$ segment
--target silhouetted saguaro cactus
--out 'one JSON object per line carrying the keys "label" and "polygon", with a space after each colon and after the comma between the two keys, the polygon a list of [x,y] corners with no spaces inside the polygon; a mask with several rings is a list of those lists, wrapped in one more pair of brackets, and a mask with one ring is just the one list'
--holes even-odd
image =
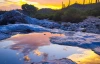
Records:
{"label": "silhouetted saguaro cactus", "polygon": [[83,6],[85,4],[85,0],[83,0]]}
{"label": "silhouetted saguaro cactus", "polygon": [[96,0],[96,3],[99,3],[100,1],[100,0]]}
{"label": "silhouetted saguaro cactus", "polygon": [[96,0],[96,4],[97,2],[99,0]]}
{"label": "silhouetted saguaro cactus", "polygon": [[69,5],[70,7],[70,0],[69,1],[68,7]]}
{"label": "silhouetted saguaro cactus", "polygon": [[100,1],[100,0],[98,0],[98,4]]}
{"label": "silhouetted saguaro cactus", "polygon": [[92,4],[92,0],[91,0],[91,2]]}
{"label": "silhouetted saguaro cactus", "polygon": [[89,4],[90,4],[90,0],[89,0]]}
{"label": "silhouetted saguaro cactus", "polygon": [[93,3],[92,2],[92,0],[89,0],[89,4]]}
{"label": "silhouetted saguaro cactus", "polygon": [[65,8],[65,5],[62,1],[62,8]]}

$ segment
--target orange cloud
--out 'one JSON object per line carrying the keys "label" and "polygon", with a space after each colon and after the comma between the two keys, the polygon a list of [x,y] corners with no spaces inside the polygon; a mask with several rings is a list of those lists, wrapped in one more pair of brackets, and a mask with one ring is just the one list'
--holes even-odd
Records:
{"label": "orange cloud", "polygon": [[[26,3],[34,5],[39,8],[47,8],[58,9],[62,8],[62,2],[67,6],[69,2],[69,0],[0,0],[0,9],[4,10],[17,9],[15,8],[21,9],[21,5]],[[83,2],[83,0],[71,0],[71,4],[74,4],[76,2],[82,4]],[[89,0],[86,0],[86,4],[89,3]],[[92,0],[92,2],[95,2],[95,0]],[[13,5],[13,6],[12,7],[12,5]]]}
{"label": "orange cloud", "polygon": [[63,0],[44,0],[46,1],[42,0],[29,0],[27,1],[37,2],[44,5],[47,4],[57,5],[61,4]]}
{"label": "orange cloud", "polygon": [[17,4],[9,2],[3,2],[5,3],[0,3],[0,10],[10,10],[17,9],[21,9],[21,6],[20,5],[16,3]]}
{"label": "orange cloud", "polygon": [[[38,6],[40,8],[46,8],[44,7],[49,8],[57,9],[62,8],[62,2],[67,6],[68,6],[69,0],[44,0],[46,1],[42,0],[28,0],[26,1],[33,2],[38,2],[39,4],[35,6]],[[69,3],[73,4],[77,2],[78,3],[82,4],[83,2],[83,0],[70,0],[71,2]],[[89,0],[86,0],[85,4],[88,4],[89,2]],[[92,0],[92,2],[95,2],[95,0]]]}

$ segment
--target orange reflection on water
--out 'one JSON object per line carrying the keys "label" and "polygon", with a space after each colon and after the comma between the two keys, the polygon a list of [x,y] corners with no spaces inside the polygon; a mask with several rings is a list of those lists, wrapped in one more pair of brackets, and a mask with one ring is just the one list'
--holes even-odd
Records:
{"label": "orange reflection on water", "polygon": [[35,55],[40,56],[44,53],[42,52],[41,52],[37,49],[33,51]]}
{"label": "orange reflection on water", "polygon": [[14,36],[12,36],[12,37],[7,40],[9,40],[13,41],[15,44],[11,46],[11,49],[15,50],[19,50],[20,51],[26,55],[31,51],[35,50],[36,55],[37,53],[37,55],[41,55],[41,52],[40,54],[38,50],[37,52],[36,49],[38,49],[38,47],[46,45],[50,45],[50,40],[49,42],[50,38],[50,37],[55,36],[59,36],[63,37],[65,35],[61,34],[53,34],[48,32],[44,32],[42,33],[36,33],[22,34],[18,34]]}
{"label": "orange reflection on water", "polygon": [[28,55],[27,55],[25,56],[24,57],[25,62],[26,61],[30,61],[30,59]]}
{"label": "orange reflection on water", "polygon": [[62,34],[54,34],[47,32],[43,32],[45,33],[36,33],[24,34],[20,34],[13,36],[10,38],[8,39],[11,40],[16,41],[16,43],[25,44],[33,45],[34,46],[45,45],[49,45],[50,43],[49,38],[53,36],[65,36]]}
{"label": "orange reflection on water", "polygon": [[82,50],[81,49],[82,53],[74,54],[68,57],[70,59],[74,61],[78,64],[100,64],[100,56],[96,54],[91,50]]}

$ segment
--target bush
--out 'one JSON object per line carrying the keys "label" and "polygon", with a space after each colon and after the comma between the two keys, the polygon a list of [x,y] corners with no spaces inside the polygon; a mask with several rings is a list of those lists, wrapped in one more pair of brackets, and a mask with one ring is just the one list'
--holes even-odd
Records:
{"label": "bush", "polygon": [[33,15],[37,12],[38,8],[33,5],[25,4],[23,4],[22,7],[23,11],[28,13],[30,17],[31,16],[35,16]]}
{"label": "bush", "polygon": [[59,11],[60,12],[56,12],[53,17],[53,20],[56,21],[61,21],[61,17],[63,14],[63,12]]}
{"label": "bush", "polygon": [[74,8],[70,8],[66,10],[62,16],[62,21],[75,23],[81,22],[84,18],[85,19],[86,16],[84,14],[81,10]]}
{"label": "bush", "polygon": [[100,16],[100,8],[99,7],[95,7],[95,8],[88,10],[86,12],[88,16]]}
{"label": "bush", "polygon": [[53,20],[53,14],[48,14],[36,13],[34,17],[41,20],[42,19],[46,19]]}

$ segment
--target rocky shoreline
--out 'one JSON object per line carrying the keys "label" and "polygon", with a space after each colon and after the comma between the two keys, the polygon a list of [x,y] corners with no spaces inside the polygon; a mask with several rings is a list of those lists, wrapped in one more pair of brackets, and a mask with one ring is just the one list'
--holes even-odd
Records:
{"label": "rocky shoreline", "polygon": [[[100,43],[100,19],[95,17],[89,17],[82,22],[78,23],[73,23],[67,22],[69,23],[62,22],[61,24],[54,22],[49,22],[51,21],[46,19],[42,20],[39,20],[35,18],[32,18],[21,13],[15,10],[7,12],[4,14],[0,15],[0,40],[2,40],[10,37],[17,34],[21,33],[25,34],[23,33],[39,32],[52,32],[64,34],[67,37],[51,37],[50,39],[51,43],[63,45],[76,46],[84,48],[87,48],[92,49],[95,53],[100,54],[99,50],[100,46],[99,47]],[[58,64],[56,63],[63,64],[76,64],[76,63],[66,58],[67,59],[62,59],[54,60],[46,62],[34,63],[30,63],[33,64]],[[85,44],[85,47],[84,46]]]}
{"label": "rocky shoreline", "polygon": [[60,24],[55,22],[51,22],[51,21],[46,19],[42,20],[39,20],[35,18],[32,18],[21,13],[15,10],[11,11],[4,13],[6,14],[0,15],[0,25],[4,25],[15,24],[20,24],[18,25],[23,24],[28,24],[26,25],[30,24],[34,25],[38,25],[42,27],[44,27],[50,29],[59,29],[67,31],[80,31],[84,32],[93,33],[100,34],[100,19],[95,17],[89,17],[82,22],[78,23],[72,23],[68,22],[68,23],[63,22]]}

